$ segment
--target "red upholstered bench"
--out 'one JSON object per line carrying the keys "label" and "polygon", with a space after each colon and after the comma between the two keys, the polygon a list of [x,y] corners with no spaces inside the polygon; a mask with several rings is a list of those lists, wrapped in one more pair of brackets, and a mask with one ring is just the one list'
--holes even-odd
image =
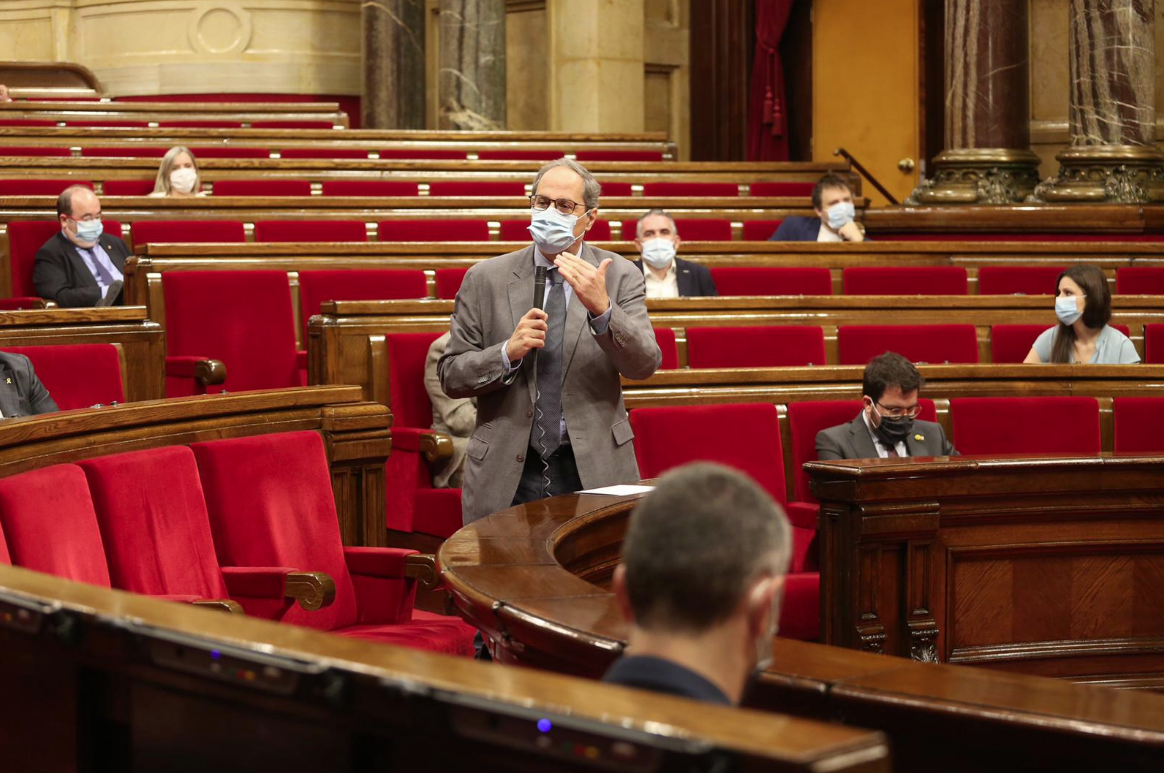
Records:
{"label": "red upholstered bench", "polygon": [[1152,364],[1164,363],[1164,324],[1150,324],[1144,326],[1145,350],[1145,362]]}
{"label": "red upholstered bench", "polygon": [[739,197],[739,184],[729,182],[650,182],[643,184],[643,196],[650,197]]}
{"label": "red upholstered bench", "polygon": [[[0,156],[37,157],[71,157],[71,150],[66,147],[50,147],[44,146],[40,147],[28,146],[5,146],[0,148]],[[4,123],[0,123],[0,126],[7,126],[12,124]]]}
{"label": "red upholstered bench", "polygon": [[278,619],[286,622],[362,639],[463,655],[471,654],[475,630],[458,619],[413,610],[416,581],[406,575],[406,560],[416,551],[388,548],[346,547],[342,544],[325,450],[319,434],[312,432],[298,432],[197,443],[191,446],[197,460],[217,555],[224,565],[302,567],[327,573],[335,582],[335,603],[313,612],[290,606]]}
{"label": "red upholstered bench", "polygon": [[783,220],[750,220],[744,222],[743,229],[743,239],[746,241],[767,241],[776,232]]}
{"label": "red upholstered bench", "polygon": [[448,300],[455,299],[468,268],[440,268],[435,270],[436,298]]}
{"label": "red upholstered bench", "polygon": [[738,295],[765,296],[788,295],[832,295],[832,278],[828,268],[770,267],[717,267],[709,268],[719,296]]}
{"label": "red upholstered bench", "polygon": [[[811,640],[819,637],[819,565],[816,543],[816,508],[787,500],[781,443],[776,406],[771,404],[736,404],[634,409],[630,414],[636,454],[642,479],[657,477],[668,470],[693,461],[713,461],[738,469],[750,476],[785,509],[792,524],[793,548],[780,624],[781,634],[788,637]],[[747,438],[747,442],[727,442],[732,438]]]}
{"label": "red upholstered bench", "polygon": [[1114,434],[1114,452],[1119,453],[1164,453],[1164,398],[1156,397],[1118,397],[1113,400]]}
{"label": "red upholstered bench", "polygon": [[20,347],[4,347],[3,351],[28,357],[37,375],[61,410],[66,410],[89,407],[98,404],[108,404],[125,401],[122,376],[123,365],[119,346],[114,344],[75,344]]}
{"label": "red upholstered bench", "polygon": [[429,186],[429,195],[436,197],[502,197],[525,198],[525,183],[518,181],[448,181],[446,182],[432,182]]}
{"label": "red upholstered bench", "polygon": [[154,191],[156,183],[154,179],[143,179],[139,180],[106,180],[103,187],[103,196],[147,196]]}
{"label": "red upholstered bench", "polygon": [[958,398],[951,400],[952,440],[959,452],[968,455],[1029,454],[1099,454],[1102,447],[1098,401],[1092,397],[1044,397],[1008,398]]}
{"label": "red upholstered bench", "polygon": [[[1008,364],[1022,363],[1030,351],[1037,337],[1051,326],[1047,324],[1000,324],[991,326],[991,338],[992,362]],[[1125,324],[1111,325],[1126,336],[1130,336],[1130,330]]]}
{"label": "red upholstered bench", "polygon": [[978,295],[1053,295],[1057,294],[1056,279],[1067,266],[984,266],[978,269]]}
{"label": "red upholstered bench", "polygon": [[448,160],[463,160],[467,158],[466,152],[462,150],[433,148],[435,149],[387,148],[379,150],[380,159]]}
{"label": "red upholstered bench", "polygon": [[150,221],[135,221],[131,226],[132,241],[136,247],[152,243],[240,243],[246,241],[244,223],[236,221],[202,220],[152,220]]}
{"label": "red upholstered bench", "polygon": [[896,352],[916,363],[975,363],[979,361],[976,329],[973,324],[955,325],[902,325],[842,326],[838,328],[838,343],[840,364],[853,365],[866,365],[872,358],[889,351]]}
{"label": "red upholstered bench", "polygon": [[415,196],[419,195],[419,184],[414,182],[385,180],[331,180],[322,182],[322,195],[327,196],[354,197],[394,197]]}
{"label": "red upholstered bench", "polygon": [[1117,269],[1116,276],[1117,293],[1124,294],[1164,295],[1164,267],[1142,267],[1134,266]]}
{"label": "red upholstered bench", "polygon": [[[617,150],[579,150],[574,155],[579,162],[600,161],[663,161],[663,151],[639,151]],[[605,192],[606,185],[604,182],[603,187]],[[621,194],[607,194],[611,195],[623,195]]]}
{"label": "red upholstered bench", "polygon": [[369,149],[350,148],[306,147],[308,148],[285,148],[280,151],[280,157],[290,159],[367,159],[371,156]]}
{"label": "red upholstered bench", "polygon": [[107,158],[162,158],[169,149],[164,147],[148,146],[134,146],[130,145],[115,147],[83,147],[80,154],[84,157]]}
{"label": "red upholstered bench", "polygon": [[480,150],[477,154],[479,160],[517,160],[549,162],[563,157],[563,152],[556,150],[516,149],[499,149],[495,150]]}
{"label": "red upholstered bench", "polygon": [[217,147],[189,148],[198,159],[208,159],[212,158],[227,159],[261,159],[270,157],[270,151],[264,148],[221,146]]}
{"label": "red upholstered bench", "polygon": [[752,182],[749,187],[749,195],[756,197],[810,197],[815,187],[815,182],[797,182],[793,181],[787,182],[771,181],[769,182]]}
{"label": "red upholstered bench", "polygon": [[93,182],[70,179],[5,179],[0,181],[0,196],[57,196],[68,187],[75,185],[81,185],[93,189]]}
{"label": "red upholstered bench", "polygon": [[688,365],[692,368],[791,367],[826,365],[824,330],[815,326],[760,326],[716,327],[693,327],[687,329]]}
{"label": "red upholstered bench", "polygon": [[659,369],[663,370],[678,369],[679,365],[678,349],[676,336],[673,328],[662,328],[656,327],[653,328],[658,346],[659,346],[662,357],[661,363]]}
{"label": "red upholstered bench", "polygon": [[311,195],[311,183],[307,180],[286,179],[278,178],[268,178],[264,179],[225,179],[213,183],[212,192],[214,196],[221,197],[235,196],[242,197],[268,196],[275,197],[306,197]]}
{"label": "red upholstered bench", "polygon": [[[676,230],[684,241],[732,241],[731,223],[729,220],[703,218],[675,219]],[[637,220],[625,220],[621,222],[622,238],[627,241],[635,239]]]}
{"label": "red upholstered bench", "polygon": [[255,242],[276,243],[341,242],[367,242],[367,230],[364,221],[344,220],[311,220],[287,220],[255,221],[254,226]]}
{"label": "red upholstered bench", "polygon": [[306,330],[310,317],[320,313],[322,303],[330,301],[342,301],[416,299],[428,298],[427,281],[423,271],[419,269],[339,269],[306,271],[299,272],[300,293],[300,313],[306,342]]}
{"label": "red upholstered bench", "polygon": [[379,242],[460,241],[489,241],[488,223],[484,220],[467,220],[403,220],[383,221],[378,224],[378,238]]}
{"label": "red upholstered bench", "polygon": [[926,266],[922,267],[851,267],[843,269],[842,278],[845,295],[965,295],[969,292],[966,268],[951,266]]}
{"label": "red upholstered bench", "polygon": [[321,120],[293,120],[286,120],[256,121],[251,122],[251,128],[284,129],[334,129],[335,125],[331,121]]}
{"label": "red upholstered bench", "polygon": [[204,129],[235,129],[242,128],[242,123],[234,121],[206,120],[189,120],[187,121],[180,121],[158,122],[158,128],[181,128]]}

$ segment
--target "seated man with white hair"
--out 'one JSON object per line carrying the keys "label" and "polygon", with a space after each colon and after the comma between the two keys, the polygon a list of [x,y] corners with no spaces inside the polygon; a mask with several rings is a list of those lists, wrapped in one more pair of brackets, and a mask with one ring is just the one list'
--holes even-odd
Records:
{"label": "seated man with white hair", "polygon": [[651,209],[637,222],[635,242],[643,259],[633,263],[644,271],[647,299],[719,295],[708,268],[699,264],[677,258],[676,254],[681,242],[675,222],[671,215],[662,209]]}

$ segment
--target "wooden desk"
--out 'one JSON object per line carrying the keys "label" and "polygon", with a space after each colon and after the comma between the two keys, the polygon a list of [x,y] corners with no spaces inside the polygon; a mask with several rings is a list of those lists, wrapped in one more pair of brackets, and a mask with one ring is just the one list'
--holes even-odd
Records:
{"label": "wooden desk", "polygon": [[1164,207],[1150,205],[1026,205],[981,207],[953,206],[923,207],[889,207],[877,209],[863,220],[867,232],[875,237],[887,234],[997,234],[1016,233],[1068,234],[1079,233],[1133,234],[1164,234]]}
{"label": "wooden desk", "polygon": [[154,400],[164,398],[165,380],[164,370],[165,350],[165,337],[162,325],[149,319],[145,306],[127,306],[95,309],[54,309],[15,311],[0,311],[0,347],[100,343],[112,343],[120,346],[125,363],[124,384],[126,401]]}
{"label": "wooden desk", "polygon": [[[752,707],[801,713],[847,722],[858,714],[861,724],[883,730],[891,739],[897,771],[970,770],[1021,771],[1070,767],[1082,764],[1151,771],[1164,757],[1164,697],[964,667],[932,664],[777,638],[774,643],[774,660],[747,701]],[[498,660],[590,676],[600,675],[624,647],[626,630],[606,583],[617,561],[628,515],[637,498],[572,495],[506,509],[463,528],[447,541],[438,554],[445,578],[463,615],[495,640]]]}

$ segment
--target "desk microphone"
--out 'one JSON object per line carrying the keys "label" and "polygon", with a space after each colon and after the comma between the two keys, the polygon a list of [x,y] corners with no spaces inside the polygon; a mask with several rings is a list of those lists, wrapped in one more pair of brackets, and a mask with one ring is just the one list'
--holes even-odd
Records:
{"label": "desk microphone", "polygon": [[544,308],[546,283],[548,271],[547,267],[539,265],[535,267],[535,273],[534,294],[533,307],[540,310]]}

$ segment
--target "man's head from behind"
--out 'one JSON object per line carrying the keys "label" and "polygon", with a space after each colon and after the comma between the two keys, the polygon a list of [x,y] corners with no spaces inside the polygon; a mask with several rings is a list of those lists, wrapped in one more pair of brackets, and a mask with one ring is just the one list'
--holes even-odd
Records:
{"label": "man's head from behind", "polygon": [[640,642],[649,642],[645,654],[665,655],[672,646],[692,654],[705,645],[707,658],[731,658],[743,676],[768,662],[778,619],[783,582],[791,551],[791,530],[785,515],[768,494],[746,475],[718,464],[696,463],[673,470],[661,478],[656,488],[633,512],[623,546],[622,563],[615,573],[614,590],[624,615],[632,625],[630,646],[632,654]]}
{"label": "man's head from behind", "polygon": [[919,390],[924,384],[924,380],[914,365],[908,359],[897,353],[887,352],[872,359],[865,368],[863,380],[863,398],[864,408],[873,427],[878,428],[887,419],[891,423],[913,418],[918,411]]}
{"label": "man's head from behind", "polygon": [[75,185],[67,188],[59,195],[57,202],[57,214],[63,232],[68,239],[83,247],[89,247],[96,243],[102,232],[100,201],[94,192],[85,186]]}
{"label": "man's head from behind", "polygon": [[635,242],[648,265],[657,270],[668,270],[680,245],[680,241],[675,222],[671,215],[662,209],[652,209],[642,216],[637,223]]}

